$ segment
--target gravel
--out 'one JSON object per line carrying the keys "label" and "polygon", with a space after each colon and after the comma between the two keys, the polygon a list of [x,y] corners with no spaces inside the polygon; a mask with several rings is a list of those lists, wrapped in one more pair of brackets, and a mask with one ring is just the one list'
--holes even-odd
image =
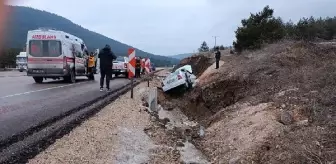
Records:
{"label": "gravel", "polygon": [[59,163],[141,163],[149,160],[150,150],[155,146],[147,135],[142,131],[149,123],[150,125],[149,116],[141,105],[141,98],[148,90],[146,82],[138,85],[134,90],[134,99],[130,99],[130,91],[103,109],[97,114],[76,128],[70,133],[57,141],[43,152],[28,162],[33,164],[41,163],[48,163],[52,164]]}
{"label": "gravel", "polygon": [[[134,99],[130,98],[131,93],[129,92],[122,96],[112,103],[104,108],[100,112],[83,123],[67,135],[58,140],[52,145],[44,151],[29,161],[30,164],[48,163],[52,164],[75,163],[96,163],[100,164],[111,163],[125,164],[132,163],[138,164],[143,163],[178,164],[187,162],[192,163],[208,163],[203,155],[190,143],[186,142],[181,132],[175,130],[178,129],[174,123],[174,128],[170,130],[161,125],[160,120],[155,119],[149,114],[148,107],[144,106],[144,100],[147,100],[147,96],[150,88],[151,87],[158,87],[162,84],[158,78],[154,78],[150,83],[149,87],[147,87],[147,82],[140,83],[134,90]],[[165,113],[165,115],[160,114],[160,117],[165,116],[162,120],[166,120],[170,123],[179,118],[180,113],[176,109]],[[165,70],[156,73],[157,76],[161,76],[170,73]]]}

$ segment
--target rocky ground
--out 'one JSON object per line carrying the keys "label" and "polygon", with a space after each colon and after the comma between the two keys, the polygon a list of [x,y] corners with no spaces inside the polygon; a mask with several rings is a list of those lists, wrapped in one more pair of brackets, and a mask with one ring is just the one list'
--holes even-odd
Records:
{"label": "rocky ground", "polygon": [[[286,41],[276,44],[268,45],[257,51],[244,52],[238,55],[223,54],[220,69],[214,69],[214,61],[211,53],[196,55],[182,60],[180,65],[191,64],[198,79],[196,87],[186,93],[177,95],[164,93],[158,88],[158,112],[149,110],[147,101],[149,89],[144,82],[135,88],[135,99],[129,99],[130,92],[123,96],[77,128],[73,132],[59,140],[45,151],[30,161],[32,163],[180,163],[280,163],[326,163],[330,164],[336,162],[336,114],[335,110],[336,48],[329,45]],[[161,84],[159,79],[170,72],[165,71],[158,74],[151,83],[151,87],[157,87]]]}
{"label": "rocky ground", "polygon": [[[155,88],[160,85],[159,77],[155,77],[150,83],[150,87],[147,86],[147,82],[140,83],[134,90],[134,99],[130,99],[130,91],[100,111],[99,113],[83,123],[67,135],[59,139],[47,149],[28,162],[33,164],[44,163],[81,163],[116,163],[120,164],[125,163],[160,163],[174,164],[198,162],[199,163],[207,163],[207,159],[196,149],[194,145],[187,141],[186,137],[182,128],[175,125],[182,122],[180,114],[176,115],[162,109],[158,113],[154,114],[149,110],[147,101],[149,88]],[[170,72],[162,71],[156,75],[163,76]],[[169,119],[174,120],[174,123],[166,124]]]}
{"label": "rocky ground", "polygon": [[[212,163],[332,163],[336,161],[336,117],[334,95],[336,94],[335,90],[336,50],[334,46],[310,43],[294,42],[285,41],[280,43],[265,46],[262,50],[246,52],[238,55],[223,55],[221,68],[217,70],[211,68],[211,54],[203,54],[184,59],[181,63],[190,64],[197,68],[198,84],[192,91],[186,93],[182,96],[159,94],[163,108],[174,110],[179,109],[190,119],[205,127],[205,136],[201,138],[194,138],[192,142],[203,152]],[[206,58],[206,62],[199,62]],[[210,69],[203,69],[205,67]]]}

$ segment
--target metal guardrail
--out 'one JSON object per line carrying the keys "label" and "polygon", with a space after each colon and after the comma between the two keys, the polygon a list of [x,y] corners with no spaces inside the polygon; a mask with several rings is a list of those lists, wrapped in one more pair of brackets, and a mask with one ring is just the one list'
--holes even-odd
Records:
{"label": "metal guardrail", "polygon": [[75,108],[58,116],[57,116],[30,128],[20,133],[1,141],[0,142],[0,164],[4,163],[8,164],[15,163],[26,163],[28,159],[36,155],[43,150],[56,141],[56,138],[60,138],[68,133],[82,122],[89,118],[93,115],[97,113],[103,108],[115,100],[121,95],[126,93],[142,82],[147,80],[149,83],[150,76],[155,75],[153,74],[162,70],[157,70],[150,74],[146,77],[137,81],[137,80],[132,84],[130,83],[112,92],[110,92],[82,105]]}
{"label": "metal guardrail", "polygon": [[[100,111],[104,107],[115,100],[121,95],[129,91],[132,86],[128,84],[112,92],[103,95],[91,101],[74,108],[71,110],[60,115],[47,120],[20,133],[1,141],[0,142],[0,163],[24,163],[28,160],[29,156],[37,155],[40,151],[53,143],[55,139],[63,136],[71,131],[71,130],[94,114]],[[137,82],[133,85],[139,84],[141,82]]]}

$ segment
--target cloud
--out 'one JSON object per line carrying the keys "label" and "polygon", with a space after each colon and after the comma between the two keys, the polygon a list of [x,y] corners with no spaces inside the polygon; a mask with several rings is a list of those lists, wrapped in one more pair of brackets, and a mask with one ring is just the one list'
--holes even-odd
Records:
{"label": "cloud", "polygon": [[27,6],[51,12],[65,17],[82,26],[107,36],[114,39],[134,46],[151,53],[163,55],[171,55],[188,52],[192,52],[198,48],[203,40],[207,41],[211,47],[214,43],[212,36],[217,35],[217,44],[231,45],[233,40],[235,39],[234,32],[239,25],[242,18],[248,17],[251,12],[254,13],[260,11],[264,6],[268,5],[275,10],[275,15],[280,16],[286,21],[290,19],[297,21],[300,17],[319,16],[334,16],[336,12],[333,8],[336,4],[336,0],[284,0],[280,1],[260,0],[159,0],[97,0],[93,1],[85,0],[24,0],[15,3],[16,5]]}

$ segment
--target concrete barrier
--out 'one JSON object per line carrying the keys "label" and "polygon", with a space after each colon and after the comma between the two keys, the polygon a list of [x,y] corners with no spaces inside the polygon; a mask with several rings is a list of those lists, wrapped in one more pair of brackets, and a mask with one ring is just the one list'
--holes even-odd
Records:
{"label": "concrete barrier", "polygon": [[157,89],[156,87],[154,88],[150,88],[149,93],[148,99],[149,109],[153,112],[158,112],[157,107]]}

